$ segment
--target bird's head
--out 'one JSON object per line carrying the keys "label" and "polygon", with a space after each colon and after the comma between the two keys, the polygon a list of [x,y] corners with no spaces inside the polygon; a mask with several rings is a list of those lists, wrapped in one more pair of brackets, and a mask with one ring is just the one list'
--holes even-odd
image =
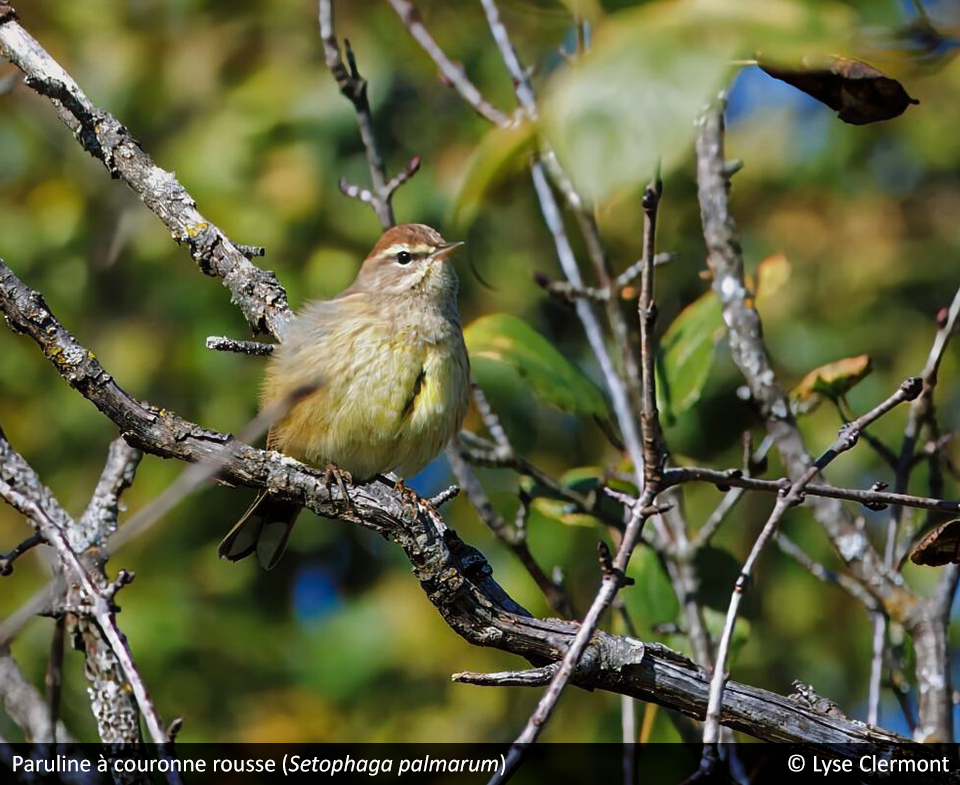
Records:
{"label": "bird's head", "polygon": [[363,263],[353,288],[360,288],[370,293],[396,295],[417,294],[436,300],[455,298],[457,290],[457,276],[447,261],[452,253],[462,242],[447,243],[435,229],[421,224],[402,224],[386,230]]}

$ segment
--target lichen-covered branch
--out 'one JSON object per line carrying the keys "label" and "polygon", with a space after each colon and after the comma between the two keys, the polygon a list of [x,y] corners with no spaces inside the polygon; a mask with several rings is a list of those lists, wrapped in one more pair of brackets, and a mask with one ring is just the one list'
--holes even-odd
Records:
{"label": "lichen-covered branch", "polygon": [[[54,736],[47,704],[40,692],[25,678],[6,647],[0,647],[0,703],[6,713],[23,732],[25,741],[47,743],[52,741]],[[62,723],[57,723],[56,738],[59,743],[70,743],[73,739]]]}
{"label": "lichen-covered branch", "polygon": [[163,726],[135,665],[127,642],[116,623],[113,596],[127,580],[123,571],[114,583],[109,583],[104,571],[100,535],[116,524],[113,510],[118,494],[131,479],[140,455],[128,446],[114,446],[90,508],[86,528],[78,525],[59,505],[26,462],[13,449],[0,430],[0,496],[27,518],[57,554],[63,574],[66,592],[59,612],[69,614],[73,639],[82,641],[85,658],[85,672],[90,682],[91,707],[96,718],[101,739],[105,743],[138,743],[140,739],[138,706],[144,717],[153,742],[161,744],[167,741]]}
{"label": "lichen-covered branch", "polygon": [[[768,433],[772,436],[791,480],[802,477],[812,463],[791,413],[787,396],[778,384],[764,344],[761,322],[745,283],[742,253],[734,220],[729,212],[729,174],[724,157],[723,103],[702,115],[696,143],[698,191],[702,223],[713,289],[721,302],[728,330],[731,353],[763,415]],[[913,593],[870,542],[865,533],[839,501],[822,496],[809,499],[812,510],[853,576],[881,603],[886,614],[903,624],[911,634],[917,658],[916,675],[921,694],[920,717],[916,738],[922,741],[949,740],[952,736],[952,707],[945,630],[941,628],[941,615],[930,612],[929,603]]]}
{"label": "lichen-covered branch", "polygon": [[901,403],[916,399],[920,394],[922,382],[917,376],[906,380],[895,393],[882,403],[855,421],[844,425],[834,443],[795,481],[778,494],[777,501],[740,572],[733,590],[719,646],[711,682],[710,698],[703,732],[704,750],[704,761],[707,766],[718,757],[714,748],[720,738],[720,713],[730,647],[740,604],[755,565],[767,542],[774,536],[785,513],[802,501],[804,490],[813,478],[841,454],[853,448],[857,442],[862,431]]}
{"label": "lichen-covered branch", "polygon": [[3,4],[6,13],[0,14],[0,54],[19,68],[25,76],[27,85],[54,104],[62,121],[74,134],[84,149],[105,166],[112,176],[123,180],[164,224],[177,242],[186,244],[202,272],[220,278],[254,331],[281,337],[291,316],[284,290],[272,272],[254,266],[240,248],[198,211],[194,200],[173,173],[157,166],[124,125],[109,113],[93,104],[73,79],[18,22],[9,5]]}
{"label": "lichen-covered branch", "polygon": [[[434,512],[388,483],[376,482],[348,488],[348,505],[338,484],[327,484],[322,473],[276,453],[254,449],[225,434],[202,428],[167,410],[160,411],[128,395],[81,344],[58,322],[40,298],[0,262],[0,308],[11,327],[33,339],[65,379],[117,425],[127,441],[148,453],[189,461],[219,461],[221,476],[232,483],[261,488],[319,513],[376,531],[402,548],[429,599],[454,631],[475,645],[492,646],[538,663],[560,661],[571,647],[581,626],[572,621],[534,619],[493,580],[492,570],[480,552],[464,543],[450,528],[437,526]],[[602,689],[659,703],[692,717],[704,717],[709,681],[703,669],[668,648],[598,631],[591,638],[570,678],[573,684],[592,689]],[[814,744],[866,743],[880,754],[905,741],[896,735],[823,714],[767,691],[732,682],[728,683],[720,721],[762,739]]]}

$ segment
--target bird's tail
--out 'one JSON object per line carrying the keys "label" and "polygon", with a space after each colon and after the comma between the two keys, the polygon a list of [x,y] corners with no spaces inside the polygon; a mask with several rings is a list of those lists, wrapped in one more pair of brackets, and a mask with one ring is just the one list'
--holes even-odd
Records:
{"label": "bird's tail", "polygon": [[262,491],[237,523],[220,543],[218,551],[221,558],[236,561],[244,558],[255,552],[262,567],[267,570],[272,569],[279,561],[285,549],[291,532],[297,517],[302,508],[298,505],[277,499]]}

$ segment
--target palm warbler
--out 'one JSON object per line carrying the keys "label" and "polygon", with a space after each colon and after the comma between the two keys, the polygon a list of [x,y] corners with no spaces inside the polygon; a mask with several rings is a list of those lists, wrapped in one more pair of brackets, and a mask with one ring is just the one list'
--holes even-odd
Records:
{"label": "palm warbler", "polygon": [[[310,303],[294,320],[269,362],[261,396],[262,410],[297,400],[267,434],[267,447],[318,467],[333,467],[361,481],[387,471],[410,477],[432,460],[459,429],[469,403],[469,367],[457,305],[458,280],[447,258],[460,243],[446,243],[438,232],[425,225],[407,224],[387,229],[365,260],[353,284],[333,300]],[[273,568],[282,554],[300,508],[263,492],[220,544],[219,555],[235,561],[255,552],[263,568]],[[296,400],[298,390],[309,391]]]}

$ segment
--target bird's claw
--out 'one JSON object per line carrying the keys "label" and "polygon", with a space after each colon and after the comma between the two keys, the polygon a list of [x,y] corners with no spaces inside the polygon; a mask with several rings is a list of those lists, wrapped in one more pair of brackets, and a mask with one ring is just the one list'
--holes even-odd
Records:
{"label": "bird's claw", "polygon": [[399,479],[396,483],[395,488],[404,500],[416,506],[423,503],[423,502],[415,490],[406,486],[403,479]]}
{"label": "bird's claw", "polygon": [[356,508],[347,490],[347,485],[353,485],[353,479],[351,474],[330,462],[325,468],[324,483],[328,493],[335,483],[338,487],[345,510],[356,513]]}

